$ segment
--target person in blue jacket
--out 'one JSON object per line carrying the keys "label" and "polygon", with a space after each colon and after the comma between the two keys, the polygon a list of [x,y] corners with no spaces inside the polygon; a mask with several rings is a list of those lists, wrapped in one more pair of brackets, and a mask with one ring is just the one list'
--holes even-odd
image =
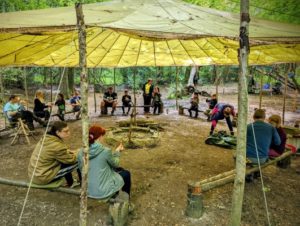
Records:
{"label": "person in blue jacket", "polygon": [[[247,126],[247,139],[246,156],[248,160],[255,164],[259,162],[263,163],[267,162],[269,150],[272,145],[280,145],[281,141],[280,137],[275,127],[270,124],[265,122],[266,115],[264,109],[257,109],[253,116],[254,122]],[[258,153],[258,159],[257,156],[257,151]]]}
{"label": "person in blue jacket", "polygon": [[[104,199],[112,196],[122,190],[130,195],[131,183],[131,176],[129,171],[119,167],[119,163],[120,153],[124,148],[122,144],[119,145],[114,152],[113,152],[102,144],[103,138],[106,132],[105,129],[98,125],[92,125],[89,130],[89,164],[88,191],[88,197],[98,199]],[[78,157],[78,161],[79,169],[82,170],[83,162],[83,150],[80,150]]]}

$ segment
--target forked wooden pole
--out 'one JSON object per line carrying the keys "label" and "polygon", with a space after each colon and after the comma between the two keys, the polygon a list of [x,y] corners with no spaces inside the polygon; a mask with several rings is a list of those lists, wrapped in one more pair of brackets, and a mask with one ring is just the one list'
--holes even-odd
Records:
{"label": "forked wooden pole", "polygon": [[87,226],[87,189],[88,179],[89,157],[89,142],[88,131],[89,127],[88,108],[88,81],[86,57],[86,27],[84,21],[84,17],[81,3],[77,3],[75,7],[76,9],[77,20],[79,47],[79,65],[81,69],[81,75],[80,73],[81,83],[81,96],[82,100],[81,104],[82,126],[82,132],[83,154],[82,181],[81,192],[80,211],[80,215],[79,226]]}
{"label": "forked wooden pole", "polygon": [[229,225],[234,226],[239,226],[241,222],[241,217],[243,200],[244,192],[245,176],[246,168],[246,133],[247,129],[248,109],[248,92],[247,88],[248,64],[248,55],[250,50],[249,37],[248,38],[249,30],[249,24],[250,20],[249,9],[249,0],[241,0],[240,5],[240,47],[238,51],[238,56],[240,68],[240,72],[238,86],[239,90],[238,97],[238,109],[239,113],[238,122],[238,126],[236,154],[236,173],[232,198],[231,216],[230,220]]}
{"label": "forked wooden pole", "polygon": [[284,91],[283,102],[282,117],[282,123],[284,126],[285,118],[286,102],[287,92],[288,78],[288,74],[290,70],[289,69],[286,71],[285,80],[285,86]]}

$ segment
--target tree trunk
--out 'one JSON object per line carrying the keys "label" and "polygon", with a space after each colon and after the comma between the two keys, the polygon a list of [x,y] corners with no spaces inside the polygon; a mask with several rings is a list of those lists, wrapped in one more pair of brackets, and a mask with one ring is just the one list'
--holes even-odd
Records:
{"label": "tree trunk", "polygon": [[5,101],[4,94],[4,87],[3,83],[4,79],[2,78],[4,78],[4,74],[0,68],[0,90],[1,94],[0,98],[0,102],[1,106]]}
{"label": "tree trunk", "polygon": [[61,70],[63,70],[62,76],[63,76],[61,85],[60,92],[64,95],[65,99],[67,99],[71,96],[69,96],[68,87],[68,74],[69,68],[65,68]]}
{"label": "tree trunk", "polygon": [[28,95],[28,91],[27,76],[27,71],[25,67],[23,68],[24,82],[25,93],[26,101],[26,107],[28,110],[29,99]]}
{"label": "tree trunk", "polygon": [[263,82],[263,76],[261,73],[260,77],[261,75],[260,80],[260,89],[259,104],[259,109],[263,108],[262,107],[262,96]]}
{"label": "tree trunk", "polygon": [[194,86],[194,77],[196,76],[197,70],[197,66],[193,66],[193,68],[192,66],[190,72],[187,86]]}
{"label": "tree trunk", "polygon": [[288,74],[290,70],[287,70],[286,72],[285,79],[284,90],[283,103],[282,118],[282,124],[284,125],[285,120],[285,116],[286,102],[287,91],[288,81]]}
{"label": "tree trunk", "polygon": [[73,68],[68,68],[68,69],[67,78],[68,76],[67,82],[68,86],[67,93],[68,91],[68,96],[71,96],[74,90],[75,86],[74,79],[75,69]]}
{"label": "tree trunk", "polygon": [[232,199],[231,217],[229,225],[234,226],[239,226],[241,222],[241,217],[243,200],[245,179],[246,163],[246,132],[247,126],[248,104],[247,80],[248,70],[248,55],[250,48],[248,35],[250,18],[249,13],[249,0],[241,0],[240,7],[241,22],[240,23],[240,43],[239,56],[240,72],[239,81],[238,88],[239,86],[238,101],[238,109],[239,113],[238,122],[237,145],[236,152],[236,174]]}
{"label": "tree trunk", "polygon": [[88,79],[86,57],[86,29],[84,21],[84,17],[82,9],[82,4],[78,3],[75,5],[76,10],[77,20],[79,47],[79,63],[81,71],[80,77],[81,81],[81,94],[82,128],[83,155],[82,180],[80,210],[80,218],[79,222],[80,226],[87,226],[87,187],[88,179],[89,157],[89,136],[88,131],[89,127],[88,108]]}

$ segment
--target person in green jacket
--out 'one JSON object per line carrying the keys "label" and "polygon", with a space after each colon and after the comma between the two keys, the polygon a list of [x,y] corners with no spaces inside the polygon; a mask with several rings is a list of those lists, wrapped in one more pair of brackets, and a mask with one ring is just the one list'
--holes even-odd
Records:
{"label": "person in green jacket", "polygon": [[[88,197],[98,199],[104,199],[112,196],[122,190],[126,192],[130,195],[131,181],[131,177],[130,172],[124,169],[119,167],[119,163],[120,153],[124,148],[122,144],[119,145],[114,152],[113,152],[102,144],[104,136],[106,132],[105,129],[98,125],[92,125],[89,130],[89,167],[88,171],[89,175],[88,180]],[[79,169],[82,170],[83,164],[83,150],[80,150],[78,154],[78,159]]]}
{"label": "person in green jacket", "polygon": [[[62,178],[65,177],[68,186],[73,187],[75,186],[73,178],[71,172],[78,168],[76,152],[70,150],[68,146],[65,144],[64,140],[70,136],[70,132],[67,123],[60,121],[55,121],[53,125],[48,133],[46,134],[42,148],[41,147],[43,138],[39,141],[34,150],[31,156],[28,168],[28,172],[29,178],[33,178],[33,183],[40,185],[45,185]],[[80,181],[81,179],[81,175],[78,169],[79,174],[78,175]]]}

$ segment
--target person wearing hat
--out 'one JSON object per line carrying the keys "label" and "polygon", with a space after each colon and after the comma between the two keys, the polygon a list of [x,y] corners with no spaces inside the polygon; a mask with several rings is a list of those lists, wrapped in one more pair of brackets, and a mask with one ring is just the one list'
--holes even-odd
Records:
{"label": "person wearing hat", "polygon": [[[131,183],[131,177],[130,172],[124,169],[119,167],[120,152],[124,150],[124,148],[122,144],[119,145],[113,153],[110,149],[102,144],[106,130],[99,125],[92,125],[89,130],[89,162],[88,193],[88,197],[98,199],[104,199],[110,197],[119,191],[122,190],[126,192],[130,195]],[[78,157],[79,169],[82,170],[83,164],[83,150],[80,150]]]}
{"label": "person wearing hat", "polygon": [[274,144],[272,143],[270,147],[269,153],[269,157],[273,158],[276,157],[280,156],[284,152],[286,144],[287,137],[286,133],[281,126],[281,117],[278,115],[271,115],[268,120],[271,125],[275,127],[278,134],[280,138],[281,142],[279,145]]}
{"label": "person wearing hat", "polygon": [[112,107],[111,115],[113,115],[117,105],[117,93],[113,91],[113,87],[109,87],[107,91],[107,92],[104,93],[103,100],[101,103],[101,114],[107,114],[107,109],[108,107]]}
{"label": "person wearing hat", "polygon": [[153,83],[152,85],[152,80],[150,77],[147,82],[147,83],[144,84],[142,88],[143,92],[144,104],[146,107],[144,107],[144,113],[148,114],[150,111],[150,107],[149,107],[151,104],[152,95],[154,88]]}

